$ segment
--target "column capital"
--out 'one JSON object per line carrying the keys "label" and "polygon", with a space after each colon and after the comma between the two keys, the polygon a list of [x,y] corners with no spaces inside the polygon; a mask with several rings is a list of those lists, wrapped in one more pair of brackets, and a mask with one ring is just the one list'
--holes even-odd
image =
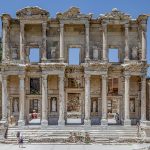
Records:
{"label": "column capital", "polygon": [[126,79],[130,79],[131,75],[128,75],[128,74],[124,76],[125,78]]}
{"label": "column capital", "polygon": [[64,74],[58,74],[59,78],[64,78]]}
{"label": "column capital", "polygon": [[85,28],[89,28],[90,24],[89,26],[89,23],[85,23]]}
{"label": "column capital", "polygon": [[107,79],[108,77],[108,75],[106,74],[101,75],[102,77],[102,79]]}
{"label": "column capital", "polygon": [[64,23],[60,23],[60,28],[64,28]]}
{"label": "column capital", "polygon": [[44,75],[42,75],[42,80],[47,80],[48,75],[46,74]]}
{"label": "column capital", "polygon": [[128,23],[127,23],[123,25],[126,26],[124,27],[128,29],[129,25]]}
{"label": "column capital", "polygon": [[102,27],[105,28],[107,27],[107,23],[102,23]]}
{"label": "column capital", "polygon": [[9,75],[2,75],[2,80],[7,80],[8,76]]}
{"label": "column capital", "polygon": [[25,77],[25,75],[23,73],[22,75],[18,75],[18,76],[20,79],[24,79]]}
{"label": "column capital", "polygon": [[84,78],[87,79],[91,77],[91,75],[89,74],[84,74]]}

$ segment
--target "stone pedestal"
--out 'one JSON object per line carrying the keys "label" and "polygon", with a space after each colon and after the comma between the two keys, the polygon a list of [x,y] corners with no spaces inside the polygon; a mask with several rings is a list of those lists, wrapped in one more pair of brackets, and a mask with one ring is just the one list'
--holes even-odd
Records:
{"label": "stone pedestal", "polygon": [[42,120],[41,123],[41,127],[43,128],[47,128],[48,124],[48,120]]}
{"label": "stone pedestal", "polygon": [[108,120],[106,119],[102,119],[101,122],[101,126],[107,126],[108,124]]}
{"label": "stone pedestal", "polygon": [[124,120],[123,124],[124,122],[124,126],[131,126],[131,120],[129,119],[125,119],[127,120]]}
{"label": "stone pedestal", "polygon": [[25,126],[25,121],[23,120],[18,120],[18,127],[22,127]]}

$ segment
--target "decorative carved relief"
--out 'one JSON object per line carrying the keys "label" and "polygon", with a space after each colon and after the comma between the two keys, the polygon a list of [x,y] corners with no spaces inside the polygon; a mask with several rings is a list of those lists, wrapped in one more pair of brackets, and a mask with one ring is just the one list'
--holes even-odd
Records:
{"label": "decorative carved relief", "polygon": [[111,12],[110,13],[102,14],[100,15],[100,19],[109,19],[112,20],[110,19],[115,20],[130,20],[131,19],[130,15],[124,13],[118,10],[116,9],[118,8],[113,8]]}
{"label": "decorative carved relief", "polygon": [[78,19],[82,18],[86,18],[91,19],[92,18],[92,14],[87,15],[83,14],[80,13],[80,9],[76,7],[71,7],[69,10],[63,13],[57,13],[57,18],[60,19],[74,18]]}

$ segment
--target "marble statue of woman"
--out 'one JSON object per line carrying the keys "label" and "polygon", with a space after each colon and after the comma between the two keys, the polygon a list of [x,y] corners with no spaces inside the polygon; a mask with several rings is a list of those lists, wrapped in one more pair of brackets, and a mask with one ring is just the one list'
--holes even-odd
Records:
{"label": "marble statue of woman", "polygon": [[14,113],[18,113],[18,103],[16,99],[14,101]]}

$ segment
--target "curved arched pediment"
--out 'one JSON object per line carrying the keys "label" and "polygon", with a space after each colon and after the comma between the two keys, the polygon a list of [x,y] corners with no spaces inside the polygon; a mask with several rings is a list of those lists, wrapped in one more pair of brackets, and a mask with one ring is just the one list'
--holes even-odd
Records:
{"label": "curved arched pediment", "polygon": [[18,11],[17,12],[16,14],[18,18],[46,18],[44,17],[48,18],[49,14],[50,13],[45,10],[39,7],[35,6],[36,7],[26,7]]}

